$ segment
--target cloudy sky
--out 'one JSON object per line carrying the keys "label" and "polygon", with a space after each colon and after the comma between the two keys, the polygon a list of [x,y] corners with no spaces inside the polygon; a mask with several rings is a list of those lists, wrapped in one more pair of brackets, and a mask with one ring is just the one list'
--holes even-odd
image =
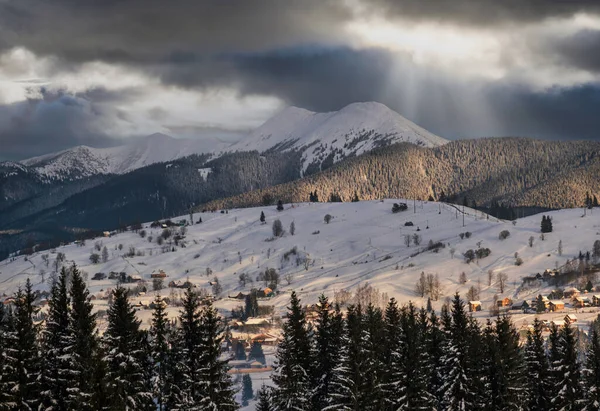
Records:
{"label": "cloudy sky", "polygon": [[188,1],[138,0],[0,0],[0,160],[15,160],[81,144],[104,147],[159,131],[178,137],[235,139],[284,107],[293,105],[316,111],[333,111],[355,101],[379,101],[433,132],[450,139],[495,136],[527,136],[551,139],[600,139],[600,2],[596,0],[563,1],[545,0],[211,0]]}

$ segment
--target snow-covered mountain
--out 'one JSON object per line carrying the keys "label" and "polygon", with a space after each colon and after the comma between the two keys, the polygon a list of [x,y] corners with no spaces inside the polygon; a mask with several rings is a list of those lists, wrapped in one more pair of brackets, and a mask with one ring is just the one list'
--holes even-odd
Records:
{"label": "snow-covered mountain", "polygon": [[246,151],[255,150],[262,152],[269,150],[299,150],[302,154],[303,171],[316,171],[324,165],[330,165],[344,158],[354,155],[358,155],[375,148],[401,142],[407,142],[426,147],[432,147],[444,144],[446,140],[431,133],[403,117],[382,104],[374,102],[352,103],[337,112],[317,113],[295,107],[288,107],[270,119],[239,142],[227,148],[227,151]]}
{"label": "snow-covered mountain", "polygon": [[336,112],[318,113],[295,107],[288,107],[267,121],[240,141],[229,146],[225,143],[216,139],[178,139],[159,133],[129,144],[110,148],[94,148],[86,146],[78,146],[59,152],[23,160],[22,164],[34,169],[43,177],[55,180],[76,179],[102,174],[123,174],[154,163],[170,161],[193,154],[213,153],[216,157],[226,152],[242,151],[297,150],[302,154],[303,172],[312,172],[323,169],[344,158],[398,142],[407,142],[426,147],[439,146],[446,141],[411,122],[382,104],[373,102],[351,104]]}
{"label": "snow-covered mountain", "polygon": [[155,133],[131,144],[108,148],[95,148],[84,146],[79,146],[63,151],[21,161],[21,163],[34,169],[41,175],[53,179],[82,178],[100,174],[122,174],[154,163],[170,161],[193,154],[208,153],[222,148],[227,145],[215,139],[192,140],[188,139],[177,139],[161,133]]}

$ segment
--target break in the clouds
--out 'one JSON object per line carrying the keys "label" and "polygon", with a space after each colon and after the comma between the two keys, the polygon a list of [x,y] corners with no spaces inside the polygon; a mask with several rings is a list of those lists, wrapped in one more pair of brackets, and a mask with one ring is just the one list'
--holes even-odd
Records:
{"label": "break in the clouds", "polygon": [[185,137],[223,136],[233,141],[288,104],[321,111],[335,110],[355,101],[379,101],[434,132],[448,138],[514,135],[547,138],[600,138],[600,121],[595,111],[600,97],[600,4],[596,1],[559,2],[548,0],[430,0],[325,0],[183,1],[131,0],[83,1],[0,0],[0,159],[18,159],[81,144],[104,146],[118,144],[130,138],[158,132]]}

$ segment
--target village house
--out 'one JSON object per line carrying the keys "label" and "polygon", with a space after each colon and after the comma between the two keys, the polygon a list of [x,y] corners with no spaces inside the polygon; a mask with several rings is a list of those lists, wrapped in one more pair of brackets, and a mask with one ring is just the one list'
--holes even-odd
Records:
{"label": "village house", "polygon": [[563,293],[564,298],[573,298],[579,296],[580,292],[577,288],[573,287],[569,287],[564,290]]}
{"label": "village house", "polygon": [[501,299],[500,298],[497,302],[497,306],[500,308],[505,307],[512,305],[512,299],[509,298],[509,297],[505,297]]}
{"label": "village house", "polygon": [[472,312],[481,311],[482,307],[481,301],[469,301],[469,311]]}
{"label": "village house", "polygon": [[591,304],[589,297],[574,297],[573,299],[573,303],[574,307],[579,308],[589,307]]}
{"label": "village house", "polygon": [[548,305],[549,311],[554,312],[560,311],[564,310],[565,306],[564,302],[561,300],[550,300]]}
{"label": "village house", "polygon": [[593,306],[600,306],[600,295],[593,295],[592,298],[592,302]]}
{"label": "village house", "polygon": [[153,273],[149,276],[153,279],[158,278],[165,278],[167,277],[166,273],[162,270],[158,270],[160,271],[157,273]]}
{"label": "village house", "polygon": [[267,333],[262,333],[264,334],[259,334],[253,337],[252,338],[252,343],[256,342],[267,346],[276,346],[278,342],[278,338],[272,335]]}

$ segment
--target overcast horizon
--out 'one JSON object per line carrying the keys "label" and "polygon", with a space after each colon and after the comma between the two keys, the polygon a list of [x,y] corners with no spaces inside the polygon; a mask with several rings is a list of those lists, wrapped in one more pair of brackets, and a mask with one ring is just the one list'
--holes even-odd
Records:
{"label": "overcast horizon", "polygon": [[458,0],[451,2],[440,0],[326,0],[186,1],[130,0],[84,1],[0,0],[0,161],[22,159],[81,145],[108,147],[158,132],[176,137],[197,138],[219,137],[233,140],[255,128],[284,107],[292,105],[319,112],[338,110],[353,102],[378,101],[435,134],[448,139],[509,136],[521,136],[546,139],[600,139],[600,1],[557,2],[549,0]]}

